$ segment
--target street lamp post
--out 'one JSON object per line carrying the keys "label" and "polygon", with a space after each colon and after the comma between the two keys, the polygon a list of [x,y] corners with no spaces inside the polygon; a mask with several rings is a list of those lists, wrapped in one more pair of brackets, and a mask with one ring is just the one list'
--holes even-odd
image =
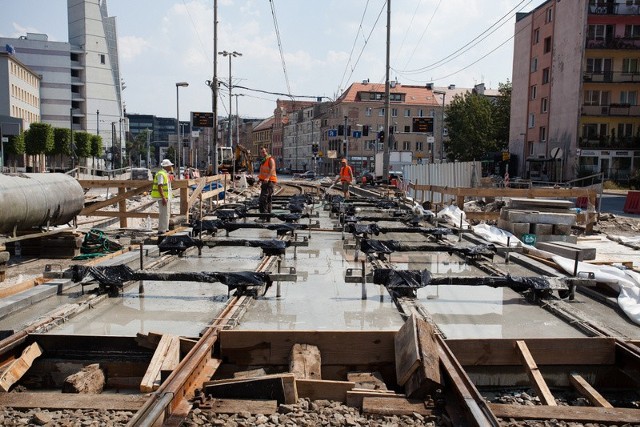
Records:
{"label": "street lamp post", "polygon": [[347,160],[347,164],[350,164],[349,159],[349,144],[348,133],[349,135],[348,126],[348,116],[344,115],[344,122],[345,152],[345,157]]}
{"label": "street lamp post", "polygon": [[96,135],[97,135],[101,134],[99,132],[99,110],[97,110],[96,113]]}
{"label": "street lamp post", "polygon": [[434,94],[443,96],[442,97],[442,103],[441,122],[440,155],[440,162],[442,163],[444,159],[444,128],[445,102],[446,92],[442,91],[433,91]]}
{"label": "street lamp post", "polygon": [[[229,94],[229,107],[228,130],[228,147],[233,147],[232,140],[232,95],[232,69],[231,63],[232,57],[239,57],[243,54],[236,51],[230,52],[226,51],[218,52],[219,55],[225,56],[229,58],[229,80],[228,84]],[[233,149],[232,151],[232,157],[234,156]],[[235,176],[235,166],[233,172]]]}
{"label": "street lamp post", "polygon": [[[234,94],[236,95],[232,95],[236,98],[236,149],[238,146],[240,141],[239,126],[239,118],[238,101],[238,97],[243,96],[245,95],[243,94]],[[236,166],[236,162],[234,160],[233,165],[233,175],[235,178],[236,169],[235,171]],[[236,152],[233,149],[232,152]]]}
{"label": "street lamp post", "polygon": [[[74,145],[73,130],[73,107],[70,107],[70,140],[71,150],[72,166],[72,170],[75,169],[75,157],[76,153]],[[75,176],[75,171],[74,174]]]}
{"label": "street lamp post", "polygon": [[181,134],[180,130],[179,109],[179,87],[188,87],[189,84],[186,82],[177,82],[176,85],[176,124],[177,146],[176,162],[177,172],[177,179],[181,179],[180,174],[180,154],[182,142]]}

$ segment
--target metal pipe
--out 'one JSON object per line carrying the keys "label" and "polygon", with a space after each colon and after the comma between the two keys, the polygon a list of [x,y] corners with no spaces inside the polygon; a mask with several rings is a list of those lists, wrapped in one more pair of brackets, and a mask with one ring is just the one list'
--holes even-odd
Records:
{"label": "metal pipe", "polygon": [[6,233],[15,230],[25,230],[35,227],[67,224],[84,208],[84,194],[83,189],[77,180],[67,175],[58,173],[31,173],[16,175],[0,175],[0,227],[0,232]]}

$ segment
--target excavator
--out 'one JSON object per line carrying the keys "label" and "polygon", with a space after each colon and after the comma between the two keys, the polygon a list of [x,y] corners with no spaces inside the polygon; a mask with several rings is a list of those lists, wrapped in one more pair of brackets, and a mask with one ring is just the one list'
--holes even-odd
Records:
{"label": "excavator", "polygon": [[228,147],[218,147],[218,169],[219,173],[225,173],[230,174],[234,173],[234,164],[235,166],[235,173],[247,172],[249,175],[246,180],[253,179],[253,157],[248,149],[238,143],[235,148],[235,153],[232,152],[232,148]]}

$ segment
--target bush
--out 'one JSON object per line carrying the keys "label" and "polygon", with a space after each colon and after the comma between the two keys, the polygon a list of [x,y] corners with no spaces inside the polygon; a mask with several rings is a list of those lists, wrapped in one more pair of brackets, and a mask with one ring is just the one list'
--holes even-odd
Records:
{"label": "bush", "polygon": [[606,180],[603,184],[603,189],[608,190],[618,190],[623,189],[619,184],[614,181],[610,180]]}

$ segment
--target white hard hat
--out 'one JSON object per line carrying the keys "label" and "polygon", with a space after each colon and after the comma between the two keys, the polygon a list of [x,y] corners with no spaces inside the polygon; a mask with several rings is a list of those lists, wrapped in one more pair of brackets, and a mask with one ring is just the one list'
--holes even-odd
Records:
{"label": "white hard hat", "polygon": [[164,159],[163,161],[162,159],[161,165],[162,167],[173,166],[173,163],[168,159]]}

